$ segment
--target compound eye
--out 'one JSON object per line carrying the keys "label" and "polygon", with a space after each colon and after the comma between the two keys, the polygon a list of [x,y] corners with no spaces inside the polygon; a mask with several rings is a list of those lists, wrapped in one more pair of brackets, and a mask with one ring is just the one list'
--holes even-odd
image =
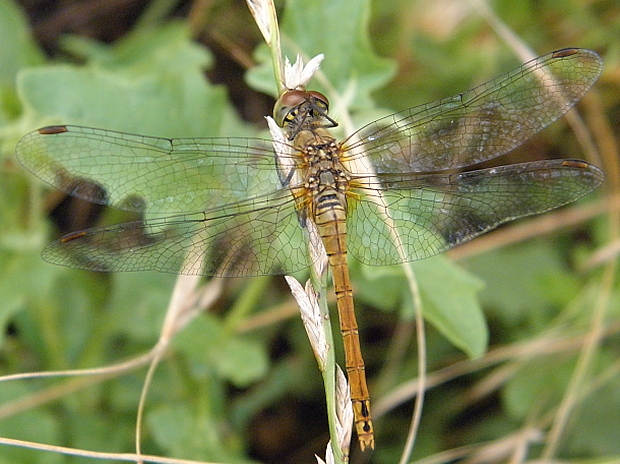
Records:
{"label": "compound eye", "polygon": [[281,95],[274,106],[274,110],[273,117],[277,124],[282,127],[285,121],[291,113],[295,111],[297,107],[307,101],[309,97],[309,93],[304,91],[294,90],[290,90]]}
{"label": "compound eye", "polygon": [[309,97],[311,97],[314,101],[315,105],[317,105],[322,111],[327,112],[327,111],[329,107],[329,102],[326,96],[319,92],[315,91],[309,91],[305,93],[307,93]]}

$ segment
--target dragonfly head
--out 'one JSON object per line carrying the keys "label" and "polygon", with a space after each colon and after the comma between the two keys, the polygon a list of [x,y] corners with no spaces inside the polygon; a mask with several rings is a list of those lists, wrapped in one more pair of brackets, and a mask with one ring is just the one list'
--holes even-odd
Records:
{"label": "dragonfly head", "polygon": [[338,124],[327,115],[329,105],[327,97],[316,91],[288,90],[281,95],[275,104],[273,116],[276,123],[287,131],[291,139],[301,130],[312,130],[317,128],[334,127]]}

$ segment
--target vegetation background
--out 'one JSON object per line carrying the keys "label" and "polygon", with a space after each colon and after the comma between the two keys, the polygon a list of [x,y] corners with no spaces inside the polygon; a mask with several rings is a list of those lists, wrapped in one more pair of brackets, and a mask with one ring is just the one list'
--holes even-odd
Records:
{"label": "vegetation background", "polygon": [[[460,0],[292,0],[278,3],[286,48],[309,57],[321,52],[327,55],[317,87],[332,99],[334,114],[350,111],[357,126],[378,116],[464,91],[515,67],[520,62],[513,50],[522,42],[539,54],[573,45],[598,51],[605,61],[605,74],[578,106],[584,124],[579,136],[562,120],[502,159],[501,163],[558,157],[585,158],[604,169],[608,180],[597,192],[561,211],[511,225],[442,256],[415,264],[427,318],[428,389],[413,462],[527,462],[546,457],[573,463],[620,461],[620,305],[618,299],[618,141],[620,114],[620,3],[609,0],[569,0],[469,2]],[[275,88],[259,33],[243,1],[98,0],[22,1],[0,0],[0,375],[111,366],[148,352],[158,341],[176,276],[147,273],[104,275],[50,266],[39,259],[42,246],[60,233],[122,219],[120,214],[63,197],[35,180],[15,161],[14,147],[21,134],[47,124],[71,123],[157,136],[255,136],[265,132],[264,115],[271,113]],[[156,372],[146,400],[143,451],[148,454],[207,462],[307,462],[323,454],[328,438],[320,376],[293,301],[280,277],[226,280],[209,309],[177,334]],[[100,376],[12,379],[0,383],[0,437],[113,453],[132,452],[139,397],[147,369],[144,365],[132,370],[117,369]],[[395,462],[402,451],[411,414],[418,364],[411,298],[400,269],[353,266],[353,280],[376,418],[377,449],[370,457],[353,450],[352,461]],[[94,462],[53,452],[0,445],[0,464]]]}

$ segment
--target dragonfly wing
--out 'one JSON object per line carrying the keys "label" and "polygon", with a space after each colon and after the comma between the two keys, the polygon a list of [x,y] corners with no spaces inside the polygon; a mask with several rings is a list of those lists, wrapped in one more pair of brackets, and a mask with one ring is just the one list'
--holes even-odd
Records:
{"label": "dragonfly wing", "polygon": [[[183,213],[199,211],[247,198],[248,194],[259,195],[278,188],[279,184],[275,170],[272,141],[249,138],[196,138],[170,139],[142,136],[76,126],[52,126],[28,133],[17,143],[16,154],[21,163],[43,181],[71,195],[100,204],[110,205],[123,210],[165,213]],[[92,183],[101,188],[92,189]]]}
{"label": "dragonfly wing", "polygon": [[354,203],[350,208],[349,235],[349,250],[360,261],[369,265],[389,265],[426,258],[469,240],[511,220],[543,212],[569,203],[587,194],[603,182],[603,174],[599,169],[583,161],[553,160],[512,165],[459,173],[395,175],[380,175],[381,189],[360,189],[360,196],[365,196],[365,200]]}
{"label": "dragonfly wing", "polygon": [[420,106],[382,118],[363,127],[346,142],[344,149],[356,154],[364,153],[371,161],[377,173],[419,172],[449,170],[471,165],[496,157],[513,149],[566,113],[588,90],[597,79],[602,71],[602,60],[595,52],[581,49],[565,49],[539,57],[494,80],[458,95]]}
{"label": "dragonfly wing", "polygon": [[303,233],[298,220],[293,198],[288,189],[281,189],[269,195],[252,199],[200,213],[170,216],[91,229],[70,234],[51,244],[43,251],[43,258],[47,261],[56,264],[97,271],[140,271],[149,270],[190,275],[205,275],[227,277],[234,277],[291,273],[305,268],[309,265]]}

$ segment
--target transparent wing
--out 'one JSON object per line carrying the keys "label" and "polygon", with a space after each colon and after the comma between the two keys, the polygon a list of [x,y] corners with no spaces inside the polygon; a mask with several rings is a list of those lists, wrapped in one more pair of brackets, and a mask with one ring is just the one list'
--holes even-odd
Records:
{"label": "transparent wing", "polygon": [[130,271],[155,270],[161,272],[228,277],[234,277],[291,273],[309,266],[303,230],[299,223],[293,199],[288,189],[281,189],[272,194],[200,213],[180,215],[144,221],[131,222],[72,233],[49,245],[43,252],[43,259],[54,264],[97,271]]}
{"label": "transparent wing", "polygon": [[381,189],[360,189],[360,195],[365,195],[365,199],[351,204],[348,225],[349,237],[349,251],[362,262],[369,265],[387,265],[426,258],[469,240],[511,220],[543,212],[572,202],[592,191],[603,182],[603,174],[599,169],[583,161],[555,160],[512,165],[461,173],[394,175],[380,175]]}
{"label": "transparent wing", "polygon": [[[126,210],[186,214],[72,233],[44,250],[44,258],[58,264],[106,271],[153,270],[175,273],[238,276],[292,272],[308,266],[306,250],[291,191],[281,188],[279,177],[291,178],[285,170],[296,166],[296,149],[287,145],[276,150],[282,158],[276,166],[272,141],[258,139],[224,138],[164,139],[72,126],[52,126],[28,134],[17,144],[17,157],[36,176],[71,195]],[[602,71],[601,59],[592,51],[567,48],[538,58],[497,79],[462,94],[396,114],[369,124],[342,145],[344,159],[367,155],[378,175],[362,188],[355,188],[349,216],[349,250],[366,264],[390,264],[427,257],[472,238],[504,222],[551,209],[579,198],[603,182],[600,170],[584,162],[549,161],[460,173],[436,173],[474,164],[505,153],[565,113],[586,92]],[[361,185],[365,173],[353,173],[354,186]],[[91,181],[102,188],[92,190]]]}
{"label": "transparent wing", "polygon": [[[110,205],[123,210],[165,213],[180,213],[195,212],[244,199],[250,195],[261,195],[280,187],[275,169],[272,141],[247,138],[195,138],[171,139],[142,136],[76,126],[53,126],[31,132],[23,137],[17,145],[16,154],[21,163],[43,181],[71,195],[100,204]],[[92,183],[102,188],[92,189]]]}
{"label": "transparent wing", "polygon": [[602,61],[596,53],[581,49],[564,49],[537,58],[494,80],[463,93],[388,116],[371,123],[359,130],[344,143],[345,150],[350,150],[354,157],[364,152],[378,173],[399,173],[437,171],[461,168],[494,158],[513,149],[566,113],[588,90],[597,79],[602,71]]}

